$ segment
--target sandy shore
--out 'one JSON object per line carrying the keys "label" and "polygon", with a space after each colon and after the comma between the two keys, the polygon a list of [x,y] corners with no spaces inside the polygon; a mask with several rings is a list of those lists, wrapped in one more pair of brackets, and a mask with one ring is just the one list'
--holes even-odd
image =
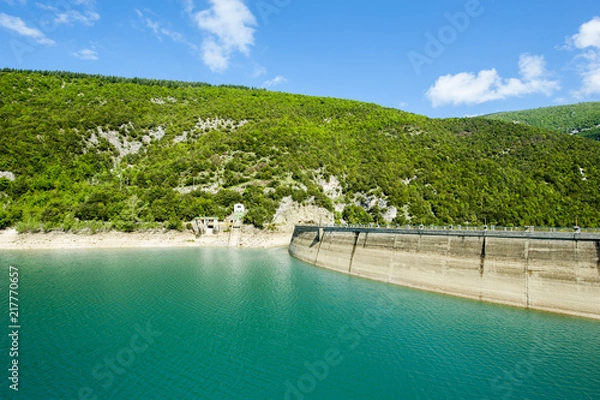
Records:
{"label": "sandy shore", "polygon": [[199,239],[191,233],[172,231],[163,233],[153,232],[145,232],[127,233],[117,232],[99,233],[91,235],[56,232],[28,234],[18,234],[14,229],[0,230],[0,249],[7,250],[48,249],[93,248],[125,248],[148,247],[219,247],[268,248],[288,246],[292,233],[272,232],[267,232],[249,228],[244,229],[233,233],[225,233],[203,235]]}

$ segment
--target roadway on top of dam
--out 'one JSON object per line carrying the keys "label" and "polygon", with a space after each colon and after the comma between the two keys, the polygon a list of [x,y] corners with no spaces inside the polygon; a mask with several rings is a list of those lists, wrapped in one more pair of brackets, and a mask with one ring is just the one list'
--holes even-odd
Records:
{"label": "roadway on top of dam", "polygon": [[297,228],[309,230],[314,230],[318,229],[324,232],[370,233],[391,234],[400,234],[430,236],[471,237],[487,237],[510,238],[544,240],[565,240],[588,241],[600,241],[600,229],[594,230],[580,230],[573,228],[568,233],[567,228],[537,228],[547,230],[539,231],[534,228],[508,228],[491,227],[487,228],[481,227],[438,227],[434,226],[398,227],[384,227],[357,225],[327,225],[323,226],[315,225],[297,225]]}

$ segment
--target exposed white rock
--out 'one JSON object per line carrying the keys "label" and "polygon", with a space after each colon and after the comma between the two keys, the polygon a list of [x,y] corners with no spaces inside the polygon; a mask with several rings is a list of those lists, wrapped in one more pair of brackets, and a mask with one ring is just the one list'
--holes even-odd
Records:
{"label": "exposed white rock", "polygon": [[[127,155],[132,154],[137,154],[145,144],[149,144],[153,140],[161,140],[166,134],[165,128],[160,126],[150,131],[139,140],[131,140],[124,136],[135,130],[135,128],[131,122],[120,126],[118,131],[112,130],[105,131],[102,127],[98,127],[96,130],[88,131],[90,135],[89,139],[87,140],[88,148],[97,146],[99,143],[99,138],[104,138],[120,152],[118,158],[122,158]],[[123,134],[120,132],[126,132]]]}
{"label": "exposed white rock", "polygon": [[339,180],[336,176],[332,175],[329,177],[329,181],[325,181],[324,179],[319,179],[318,183],[323,189],[324,193],[334,202],[343,196],[342,186]]}
{"label": "exposed white rock", "polygon": [[273,221],[280,231],[287,232],[292,232],[296,224],[334,224],[334,219],[333,214],[327,210],[313,205],[304,206],[293,201],[291,197],[287,197],[282,200],[278,209],[275,214]]}
{"label": "exposed white rock", "polygon": [[0,171],[0,178],[5,178],[11,181],[14,181],[16,178],[14,174],[14,173],[7,171]]}
{"label": "exposed white rock", "polygon": [[377,206],[379,209],[383,210],[388,208],[388,203],[387,199],[378,197],[378,196],[372,194],[358,193],[354,196],[353,204],[360,206],[366,209],[370,209]]}
{"label": "exposed white rock", "polygon": [[389,223],[390,223],[396,218],[398,214],[398,210],[396,207],[392,206],[390,207],[389,207],[383,215],[382,214],[384,220]]}
{"label": "exposed white rock", "polygon": [[132,123],[131,122],[127,122],[129,123],[123,124],[120,127],[119,125],[119,130],[128,133],[134,130],[134,127]]}
{"label": "exposed white rock", "polygon": [[404,205],[401,211],[403,212],[404,216],[404,218],[408,221],[410,221],[414,218],[410,215],[409,210],[410,206],[407,204],[408,205]]}
{"label": "exposed white rock", "polygon": [[98,137],[97,137],[96,133],[92,131],[88,140],[88,142],[90,145],[97,146],[99,143]]}
{"label": "exposed white rock", "polygon": [[206,185],[200,186],[200,189],[205,192],[208,192],[213,194],[217,194],[222,188],[222,183],[220,180],[209,185]]}
{"label": "exposed white rock", "polygon": [[148,135],[144,135],[142,139],[142,141],[146,144],[150,143],[152,139],[159,140],[163,138],[165,136],[166,132],[164,128],[160,126],[153,130],[149,131]]}
{"label": "exposed white rock", "polygon": [[425,133],[423,130],[416,128],[412,126],[408,126],[410,127],[407,127],[407,133],[411,136],[417,136],[421,135]]}
{"label": "exposed white rock", "polygon": [[142,143],[135,141],[129,142],[126,137],[122,137],[118,131],[104,131],[101,127],[97,127],[97,136],[104,138],[118,150],[121,158],[129,154],[137,154],[142,147]]}
{"label": "exposed white rock", "polygon": [[[411,219],[408,213],[408,206],[406,206],[404,210],[398,210],[395,206],[390,206],[388,200],[373,194],[357,193],[354,197],[350,204],[360,206],[367,210],[370,210],[375,207],[379,208],[380,211],[383,218],[387,223],[391,223],[398,215],[399,213],[403,211],[407,219]],[[343,212],[344,208],[349,204],[340,204],[335,204],[335,210],[338,212]]]}
{"label": "exposed white rock", "polygon": [[404,185],[409,185],[409,184],[414,181],[418,178],[416,175],[413,178],[409,178],[402,180],[402,183],[406,184]]}
{"label": "exposed white rock", "polygon": [[245,125],[250,121],[246,120],[242,120],[238,122],[231,119],[222,119],[218,117],[213,119],[207,118],[206,120],[200,119],[192,129],[191,131],[184,131],[181,135],[177,136],[173,139],[173,144],[184,142],[189,139],[187,138],[193,137],[193,133],[202,133],[224,129],[228,129],[234,131]]}
{"label": "exposed white rock", "polygon": [[223,129],[227,129],[235,130],[245,125],[250,121],[244,120],[237,122],[231,119],[222,119],[218,117],[213,119],[207,118],[206,120],[200,119],[193,130],[207,131],[211,131]]}
{"label": "exposed white rock", "polygon": [[173,139],[173,143],[175,144],[177,143],[184,142],[187,140],[188,136],[188,132],[186,131],[187,132],[183,132],[181,135],[177,136]]}

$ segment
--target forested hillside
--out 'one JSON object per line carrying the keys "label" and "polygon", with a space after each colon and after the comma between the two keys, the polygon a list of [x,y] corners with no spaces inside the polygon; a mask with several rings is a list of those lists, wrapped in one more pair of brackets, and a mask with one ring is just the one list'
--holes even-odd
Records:
{"label": "forested hillside", "polygon": [[76,231],[106,229],[131,230],[166,227],[178,230],[197,215],[227,216],[238,201],[249,209],[245,222],[267,228],[283,198],[292,198],[296,203],[317,205],[335,213],[337,221],[427,224],[471,224],[572,226],[577,218],[581,226],[600,226],[600,143],[547,130],[481,118],[437,120],[375,105],[352,101],[269,92],[259,89],[82,75],[3,70],[0,79],[0,227],[14,226],[20,231],[59,229]]}
{"label": "forested hillside", "polygon": [[600,140],[600,102],[592,102],[571,105],[551,107],[528,110],[487,115],[486,118],[494,119],[509,122],[515,122],[581,136],[592,139]]}

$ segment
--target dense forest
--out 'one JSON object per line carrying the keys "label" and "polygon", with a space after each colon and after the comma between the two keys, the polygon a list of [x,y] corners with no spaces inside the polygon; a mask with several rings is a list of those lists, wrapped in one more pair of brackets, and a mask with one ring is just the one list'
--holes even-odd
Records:
{"label": "dense forest", "polygon": [[596,140],[600,140],[600,102],[592,102],[571,105],[559,106],[520,111],[499,113],[485,116],[487,118],[510,122],[522,123],[528,125],[566,133],[573,134]]}
{"label": "dense forest", "polygon": [[362,102],[288,94],[241,87],[83,75],[70,73],[1,70],[0,81],[0,229],[12,226],[22,232],[58,229],[76,231],[163,229],[183,229],[195,216],[212,215],[223,218],[231,213],[235,203],[244,203],[249,210],[244,221],[261,228],[272,228],[272,218],[284,197],[325,208],[335,214],[336,220],[352,223],[437,224],[487,224],[510,226],[572,226],[577,219],[582,226],[600,227],[600,142],[538,128],[482,118],[438,120]]}

